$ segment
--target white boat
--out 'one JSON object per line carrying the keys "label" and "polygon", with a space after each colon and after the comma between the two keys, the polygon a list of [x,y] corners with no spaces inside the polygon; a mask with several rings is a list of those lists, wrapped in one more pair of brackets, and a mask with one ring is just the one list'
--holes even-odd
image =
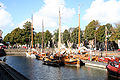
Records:
{"label": "white boat", "polygon": [[31,52],[26,52],[26,57],[36,58],[35,54],[34,54]]}
{"label": "white boat", "polygon": [[26,57],[36,58],[36,56],[34,55],[38,54],[38,51],[36,49],[32,48],[33,49],[28,49],[26,53]]}

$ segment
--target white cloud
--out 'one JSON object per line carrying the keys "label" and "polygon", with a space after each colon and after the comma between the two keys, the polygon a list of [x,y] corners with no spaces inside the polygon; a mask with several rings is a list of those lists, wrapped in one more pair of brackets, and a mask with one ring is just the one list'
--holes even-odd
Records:
{"label": "white cloud", "polygon": [[10,13],[5,10],[5,7],[3,3],[0,3],[0,29],[2,29],[2,30],[9,26],[13,26],[11,14],[10,16]]}
{"label": "white cloud", "polygon": [[44,4],[43,7],[40,8],[39,11],[34,13],[33,16],[33,23],[35,30],[37,30],[39,33],[38,28],[41,28],[42,24],[42,19],[44,22],[45,29],[50,29],[51,31],[57,29],[59,24],[59,19],[58,21],[59,17],[59,8],[60,6],[61,14],[61,21],[62,26],[64,26],[62,23],[64,22],[65,23],[69,23],[72,19],[75,14],[75,12],[74,8],[66,8],[65,5],[65,0],[44,0]]}
{"label": "white cloud", "polygon": [[83,17],[83,19],[88,21],[97,20],[102,23],[113,23],[111,24],[115,23],[119,23],[120,21],[120,1],[116,0],[110,0],[106,1],[102,0],[97,0],[93,1],[90,7],[90,9],[89,7],[86,11],[86,13]]}

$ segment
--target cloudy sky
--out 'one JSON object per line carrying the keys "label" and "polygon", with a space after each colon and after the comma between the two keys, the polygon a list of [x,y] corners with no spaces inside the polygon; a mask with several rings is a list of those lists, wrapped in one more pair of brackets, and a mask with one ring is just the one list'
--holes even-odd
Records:
{"label": "cloudy sky", "polygon": [[44,21],[45,30],[47,30],[47,29],[53,33],[54,29],[58,29],[58,25],[59,9],[60,7],[61,15],[61,19],[62,31],[71,27],[77,27],[78,25],[78,14],[79,4],[80,6],[80,20],[81,18],[80,25],[82,30],[84,30],[86,25],[91,21],[94,20],[98,20],[101,24],[112,23],[110,24],[120,23],[120,0],[1,0],[0,3],[0,28],[3,32],[3,37],[13,30],[14,29],[18,27],[23,28],[23,24],[27,21],[31,21],[32,13],[33,15],[33,24],[36,32],[41,32],[42,20]]}

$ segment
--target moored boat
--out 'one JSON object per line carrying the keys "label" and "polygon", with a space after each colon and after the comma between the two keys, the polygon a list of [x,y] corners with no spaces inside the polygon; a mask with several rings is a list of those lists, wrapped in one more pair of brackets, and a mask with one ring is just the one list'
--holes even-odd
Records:
{"label": "moored boat", "polygon": [[75,55],[75,57],[71,56],[67,57],[65,57],[64,62],[65,65],[70,66],[77,66],[78,67],[84,65],[84,64],[78,57],[77,59]]}
{"label": "moored boat", "polygon": [[54,59],[52,56],[52,59],[50,55],[49,57],[47,57],[43,58],[43,64],[52,66],[61,67],[59,66],[64,66],[64,63],[61,57],[57,56],[58,57],[54,56]]}
{"label": "moored boat", "polygon": [[36,58],[35,54],[34,54],[31,52],[26,52],[26,57]]}
{"label": "moored boat", "polygon": [[114,77],[120,78],[120,63],[116,63],[112,62],[110,63],[106,66],[106,67],[109,75],[116,76]]}
{"label": "moored boat", "polygon": [[28,49],[28,51],[26,53],[26,57],[36,58],[36,56],[34,55],[38,54],[38,51],[33,48],[32,49]]}

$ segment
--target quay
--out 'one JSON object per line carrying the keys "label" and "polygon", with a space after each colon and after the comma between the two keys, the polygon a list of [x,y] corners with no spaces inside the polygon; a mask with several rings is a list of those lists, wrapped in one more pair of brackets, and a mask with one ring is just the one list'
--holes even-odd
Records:
{"label": "quay", "polygon": [[0,61],[0,80],[30,80],[24,76],[11,67],[4,62],[2,61]]}
{"label": "quay", "polygon": [[18,55],[25,56],[25,51],[26,53],[27,49],[4,49],[6,55]]}

